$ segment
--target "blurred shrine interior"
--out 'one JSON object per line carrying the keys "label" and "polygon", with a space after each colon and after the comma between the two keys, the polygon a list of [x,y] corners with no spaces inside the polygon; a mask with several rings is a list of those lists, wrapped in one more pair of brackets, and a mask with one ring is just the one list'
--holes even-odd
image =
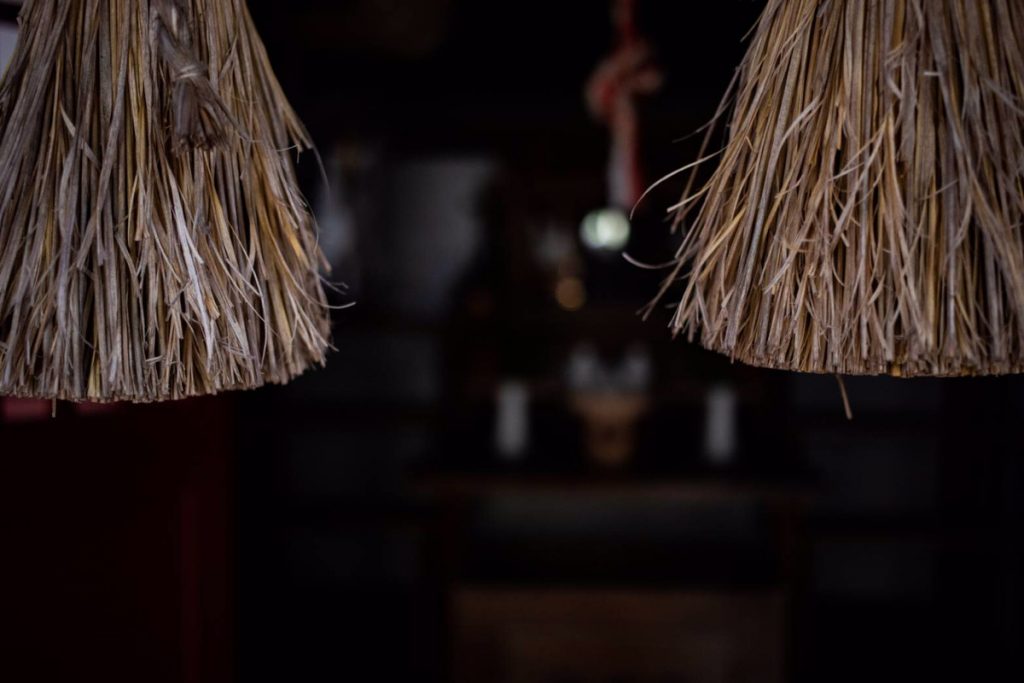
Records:
{"label": "blurred shrine interior", "polygon": [[[835,378],[747,368],[670,335],[667,305],[638,316],[661,285],[665,272],[636,265],[669,262],[679,242],[665,214],[682,193],[683,177],[669,178],[644,197],[629,220],[618,197],[639,183],[645,187],[699,157],[702,127],[714,115],[763,3],[746,0],[696,3],[636,0],[631,32],[646,47],[641,66],[607,67],[623,37],[611,2],[445,0],[248,1],[283,88],[319,146],[297,166],[331,266],[334,350],[325,366],[286,386],[167,404],[97,406],[0,399],[0,486],[2,565],[0,678],[12,681],[431,681],[535,683],[727,683],[801,681],[1024,680],[1024,475],[1021,379],[846,379],[854,419],[847,420]],[[17,36],[15,3],[0,3],[0,52],[6,60]],[[629,90],[630,119],[603,110],[598,88]]]}

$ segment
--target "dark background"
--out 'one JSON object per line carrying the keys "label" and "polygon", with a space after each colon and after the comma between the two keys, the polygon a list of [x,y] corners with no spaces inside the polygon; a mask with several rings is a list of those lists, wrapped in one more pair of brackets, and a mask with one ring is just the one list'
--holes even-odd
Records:
{"label": "dark background", "polygon": [[[605,1],[251,0],[250,6],[283,86],[320,147],[327,180],[309,154],[299,172],[320,220],[333,279],[349,285],[333,302],[358,304],[335,314],[334,351],[326,367],[287,386],[172,405],[88,410],[59,405],[56,420],[7,407],[0,420],[0,626],[0,677],[8,680],[205,681],[449,680],[544,681],[771,681],[832,681],[1020,678],[1024,628],[1021,422],[1024,386],[1018,378],[927,380],[847,378],[855,419],[846,421],[835,379],[736,367],[667,332],[668,311],[659,307],[645,323],[635,313],[653,296],[662,276],[580,247],[577,227],[586,213],[604,205],[608,133],[584,109],[583,83],[615,42]],[[762,5],[745,0],[696,3],[640,0],[639,25],[667,79],[661,92],[639,102],[642,165],[649,182],[695,159],[700,138],[688,137],[714,113]],[[583,344],[612,366],[638,348],[652,368],[632,456],[624,467],[593,465],[566,368]],[[661,216],[682,190],[671,181],[639,207],[627,251],[642,261],[666,262],[677,240]],[[530,392],[530,446],[519,459],[500,458],[494,447],[495,393],[512,379]],[[712,387],[727,387],[738,399],[738,450],[730,463],[713,467],[704,455],[705,398]],[[539,244],[552,234],[570,237],[572,269],[585,285],[586,304],[568,311],[552,295],[558,276],[538,258]],[[687,660],[687,673],[643,670],[658,658]]]}

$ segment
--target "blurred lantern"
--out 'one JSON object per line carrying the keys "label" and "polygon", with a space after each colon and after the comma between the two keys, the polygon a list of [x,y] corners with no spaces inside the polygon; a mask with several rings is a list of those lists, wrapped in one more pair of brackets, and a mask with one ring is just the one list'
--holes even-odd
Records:
{"label": "blurred lantern", "polygon": [[555,286],[555,298],[560,307],[568,311],[576,311],[580,309],[585,305],[587,297],[586,293],[586,289],[582,280],[576,275],[561,275],[557,280]]}
{"label": "blurred lantern", "polygon": [[621,251],[626,245],[629,239],[631,229],[629,218],[622,209],[612,208],[606,208],[590,212],[584,219],[581,225],[580,236],[584,245],[594,250]]}
{"label": "blurred lantern", "polygon": [[495,400],[496,413],[494,438],[497,453],[501,459],[510,462],[517,461],[523,458],[529,446],[530,432],[530,420],[529,411],[530,393],[528,385],[523,381],[509,379],[501,382],[497,388]]}
{"label": "blurred lantern", "polygon": [[704,453],[706,459],[712,466],[726,466],[732,464],[738,448],[737,411],[737,391],[728,383],[720,383],[710,387],[705,398]]}
{"label": "blurred lantern", "polygon": [[1024,48],[1024,3],[968,0],[769,0],[729,97],[736,102],[719,166],[705,186],[691,192],[693,179],[676,210],[676,223],[688,231],[679,249],[675,269],[662,291],[685,277],[685,288],[670,326],[707,347],[750,364],[809,372],[938,376],[1013,373],[1024,369]]}
{"label": "blurred lantern", "polygon": [[309,139],[281,92],[243,0],[33,0],[21,10],[21,37],[0,88],[0,394],[93,401],[155,401],[283,382],[324,360],[329,334],[328,313],[318,271],[322,261],[309,211],[298,191],[288,150],[309,148]]}

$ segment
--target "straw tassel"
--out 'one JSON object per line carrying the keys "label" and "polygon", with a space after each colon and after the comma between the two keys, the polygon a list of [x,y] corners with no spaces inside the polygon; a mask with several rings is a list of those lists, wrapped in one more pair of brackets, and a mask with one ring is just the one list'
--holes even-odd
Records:
{"label": "straw tassel", "polygon": [[95,401],[157,401],[283,382],[324,360],[329,334],[328,312],[319,274],[322,262],[311,215],[299,191],[287,151],[309,149],[309,137],[284,98],[242,0],[30,0],[23,6],[17,50],[0,86],[0,395]]}
{"label": "straw tassel", "polygon": [[733,101],[727,140],[711,178],[696,190],[693,176],[681,202],[671,209],[684,236],[662,296],[680,279],[685,283],[670,328],[712,349],[749,364],[807,372],[941,376],[1016,373],[1024,369],[1024,237],[1024,4],[1005,0],[768,0],[728,98]]}

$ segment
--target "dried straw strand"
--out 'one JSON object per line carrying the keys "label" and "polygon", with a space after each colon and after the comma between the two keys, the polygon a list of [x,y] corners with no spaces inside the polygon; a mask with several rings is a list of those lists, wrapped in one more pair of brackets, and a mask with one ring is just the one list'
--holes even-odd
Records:
{"label": "dried straw strand", "polygon": [[0,395],[102,401],[156,401],[284,382],[324,359],[329,331],[327,308],[319,274],[322,261],[310,212],[299,192],[288,152],[310,148],[309,138],[282,93],[243,0],[28,0],[22,11],[18,46],[0,87]]}
{"label": "dried straw strand", "polygon": [[734,84],[735,100],[720,163],[704,186],[687,191],[675,211],[675,225],[688,227],[662,294],[678,279],[686,282],[670,327],[711,349],[750,364],[808,372],[937,376],[1016,373],[1024,368],[1024,93],[1024,4],[1015,0],[768,0]]}

